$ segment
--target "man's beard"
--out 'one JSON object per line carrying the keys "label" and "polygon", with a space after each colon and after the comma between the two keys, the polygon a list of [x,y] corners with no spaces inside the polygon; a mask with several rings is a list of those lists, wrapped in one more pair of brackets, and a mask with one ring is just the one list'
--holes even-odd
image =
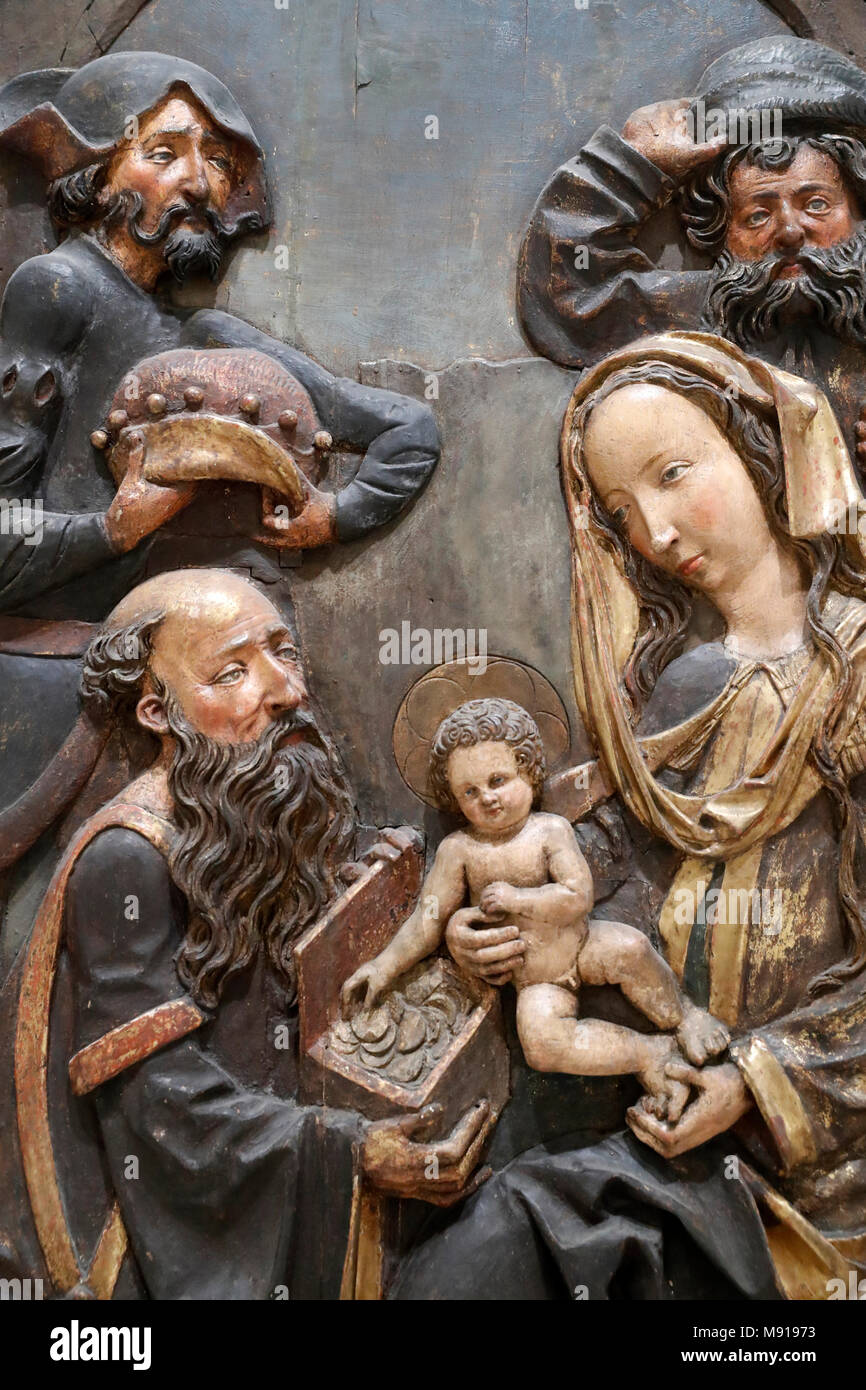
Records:
{"label": "man's beard", "polygon": [[[145,232],[141,226],[144,210],[143,196],[136,192],[126,191],[119,193],[109,216],[116,217],[126,214],[127,228],[132,239],[141,246],[151,247],[163,244],[163,257],[176,280],[182,284],[189,276],[206,275],[213,281],[217,280],[226,248],[241,235],[261,229],[263,219],[255,212],[242,214],[231,224],[224,222],[213,208],[207,205],[192,205],[178,202],[165,210],[153,232]],[[196,231],[180,225],[172,232],[172,225],[195,216],[207,224],[206,230]]]}
{"label": "man's beard", "polygon": [[294,992],[293,946],[335,891],[334,871],[347,856],[355,821],[352,800],[333,746],[309,712],[291,711],[277,719],[254,744],[226,745],[215,742],[191,727],[174,696],[165,694],[166,715],[177,744],[168,777],[177,831],[168,859],[171,876],[186,895],[191,916],[177,963],[178,975],[195,998],[207,1007],[215,1007],[229,978],[247,967],[262,947],[292,996]]}
{"label": "man's beard", "polygon": [[[828,248],[802,247],[794,259],[775,253],[755,262],[742,261],[725,249],[714,264],[704,317],[712,330],[747,349],[761,345],[796,318],[800,323],[806,317],[841,340],[866,346],[866,226],[846,241]],[[775,268],[793,259],[802,268],[799,277],[774,278]]]}

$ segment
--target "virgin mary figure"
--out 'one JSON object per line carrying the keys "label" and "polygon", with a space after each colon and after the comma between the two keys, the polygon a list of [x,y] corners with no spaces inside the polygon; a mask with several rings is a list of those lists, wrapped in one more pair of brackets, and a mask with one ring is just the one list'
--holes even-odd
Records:
{"label": "virgin mary figure", "polygon": [[[728,1056],[713,1065],[668,1064],[692,1090],[679,1121],[668,1124],[639,1102],[627,1112],[628,1129],[591,1144],[545,1143],[512,1160],[406,1262],[394,1293],[400,1298],[829,1298],[866,1264],[866,917],[863,886],[866,785],[866,560],[860,534],[862,500],[838,425],[824,396],[811,384],[764,364],[710,334],[676,333],[645,338],[604,359],[580,381],[568,408],[562,435],[563,482],[573,544],[573,666],[578,703],[599,762],[549,783],[548,805],[572,818],[595,876],[599,916],[618,916],[639,881],[643,927],[660,947],[692,1000],[722,1018],[733,1034]],[[502,981],[519,948],[504,923],[501,945],[486,932],[482,951],[464,926],[448,931],[449,948],[464,971]],[[697,641],[692,615],[696,600],[715,610],[720,640]]]}

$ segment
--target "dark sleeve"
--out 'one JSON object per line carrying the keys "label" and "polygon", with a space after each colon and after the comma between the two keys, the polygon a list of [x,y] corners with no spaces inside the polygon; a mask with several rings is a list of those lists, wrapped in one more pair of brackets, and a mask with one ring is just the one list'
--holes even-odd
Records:
{"label": "dark sleeve", "polygon": [[592,874],[596,903],[607,899],[626,881],[634,866],[633,846],[623,810],[618,799],[614,799],[599,808],[584,820],[575,824],[574,828],[577,839]]}
{"label": "dark sleeve", "polygon": [[34,512],[25,515],[26,523],[17,534],[9,534],[10,528],[0,531],[0,611],[8,612],[46,592],[91,571],[116,558],[117,553],[108,538],[102,513],[81,514]]}
{"label": "dark sleeve", "polygon": [[[46,254],[24,262],[12,275],[4,293],[0,313],[0,355],[14,357],[16,352],[51,365],[62,379],[66,376],[65,360],[77,348],[89,322],[92,293],[89,283],[61,258]],[[109,542],[102,514],[44,513],[27,517],[23,528],[7,524],[0,533],[0,611],[9,611],[47,591],[71,581],[115,558],[117,553]]]}
{"label": "dark sleeve", "polygon": [[698,327],[706,286],[706,271],[670,271],[659,269],[635,244],[635,236],[652,215],[669,201],[676,187],[672,180],[607,126],[600,127],[576,157],[558,169],[537,202],[521,252],[518,282],[518,303],[522,324],[531,343],[540,353],[566,366],[582,367],[635,338],[651,333]]}
{"label": "dark sleeve", "polygon": [[[111,1178],[147,1290],[155,1298],[267,1298],[278,1284],[289,1284],[291,1296],[336,1297],[346,1240],[360,1120],[352,1114],[304,1106],[241,1083],[208,1052],[206,1024],[195,1033],[162,1049],[102,1086],[92,1095]],[[185,927],[185,902],[172,883],[163,856],[133,830],[113,829],[100,833],[82,853],[67,887],[67,935],[74,976],[77,1048],[152,1007],[184,994],[173,964]]]}
{"label": "dark sleeve", "polygon": [[397,516],[424,488],[438,461],[440,445],[437,427],[431,409],[419,401],[396,393],[359,384],[347,378],[334,377],[310,358],[233,316],[217,311],[200,311],[187,321],[184,339],[199,346],[236,346],[256,349],[281,362],[309,392],[323,426],[331,433],[336,445],[366,451],[355,478],[336,495],[336,524],[339,541],[354,540]]}
{"label": "dark sleeve", "polygon": [[30,358],[44,358],[47,364],[69,358],[78,346],[91,320],[93,289],[87,279],[60,255],[48,254],[34,257],[19,266],[8,281],[0,307],[0,335],[6,345],[19,350]]}

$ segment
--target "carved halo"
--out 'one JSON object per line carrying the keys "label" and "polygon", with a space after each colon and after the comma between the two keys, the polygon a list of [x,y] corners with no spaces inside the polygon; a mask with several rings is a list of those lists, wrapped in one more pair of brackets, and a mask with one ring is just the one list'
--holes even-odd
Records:
{"label": "carved halo", "polygon": [[510,700],[526,709],[536,721],[543,740],[549,774],[569,751],[570,731],[566,710],[554,687],[540,672],[522,662],[491,654],[483,672],[474,675],[469,668],[476,662],[464,660],[442,664],[426,673],[411,687],[398,710],[393,731],[393,747],[398,768],[405,782],[418,797],[429,805],[436,806],[428,782],[430,746],[439,724],[459,706],[472,699],[497,697]]}

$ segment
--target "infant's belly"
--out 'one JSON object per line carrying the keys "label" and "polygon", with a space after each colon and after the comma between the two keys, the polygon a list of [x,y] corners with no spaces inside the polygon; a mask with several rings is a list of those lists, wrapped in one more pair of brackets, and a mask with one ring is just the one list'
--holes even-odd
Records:
{"label": "infant's belly", "polygon": [[523,964],[514,970],[512,979],[515,986],[519,989],[531,984],[552,983],[574,970],[577,956],[586,936],[586,924],[583,919],[566,927],[553,928],[518,918],[514,922],[519,928],[526,949]]}

